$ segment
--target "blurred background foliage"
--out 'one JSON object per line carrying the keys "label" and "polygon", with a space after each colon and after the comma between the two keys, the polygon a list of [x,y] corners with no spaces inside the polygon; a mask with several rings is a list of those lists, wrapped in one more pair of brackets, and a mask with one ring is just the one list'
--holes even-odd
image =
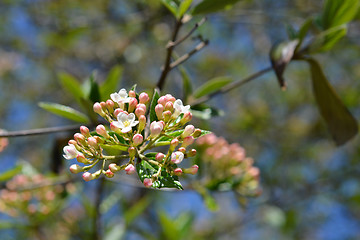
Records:
{"label": "blurred background foliage", "polygon": [[[49,239],[95,239],[97,222],[92,220],[100,213],[104,239],[358,239],[360,235],[360,143],[359,135],[341,147],[336,147],[315,105],[315,100],[311,90],[311,76],[305,62],[292,62],[285,71],[287,90],[281,92],[275,75],[271,72],[252,82],[211,99],[208,103],[222,111],[223,115],[206,120],[194,119],[193,122],[225,138],[230,143],[237,142],[246,149],[246,155],[253,157],[261,172],[262,195],[255,199],[250,199],[245,207],[237,201],[238,196],[232,192],[212,192],[219,209],[214,213],[207,209],[200,195],[190,189],[180,192],[147,190],[139,187],[132,179],[121,177],[113,182],[84,183],[75,179],[69,190],[68,181],[54,177],[56,183],[61,183],[65,189],[57,199],[61,211],[42,212],[36,215],[24,213],[14,218],[2,214],[0,224],[2,239]],[[59,73],[66,72],[80,79],[86,79],[96,69],[96,80],[101,84],[114,66],[121,65],[123,69],[120,86],[128,89],[136,83],[139,90],[149,90],[156,85],[165,56],[166,46],[175,23],[174,16],[157,0],[139,0],[135,1],[115,0],[84,1],[74,0],[5,0],[0,2],[0,127],[9,131],[71,124],[71,122],[53,115],[39,108],[37,103],[41,101],[57,102],[81,110],[69,93],[60,90]],[[207,22],[195,32],[210,40],[210,45],[181,66],[189,73],[194,89],[214,77],[231,76],[236,81],[270,65],[269,52],[274,43],[287,39],[287,30],[289,23],[298,30],[308,16],[318,16],[322,9],[323,1],[291,0],[246,0],[238,2],[231,10],[209,15]],[[26,175],[59,173],[63,176],[68,174],[67,164],[60,156],[69,134],[63,133],[30,137],[11,138],[8,148],[0,153],[1,172],[22,173]],[[350,23],[348,33],[331,51],[316,55],[327,77],[358,122],[360,118],[360,26],[358,13],[355,21]],[[178,98],[183,97],[181,71],[174,70],[168,77],[163,93],[169,92]],[[179,46],[176,51],[179,56],[187,52],[198,43],[198,37]],[[180,30],[182,34],[187,33],[202,16],[193,19]],[[101,185],[103,200],[97,212],[94,208],[98,199],[97,185]],[[55,169],[61,161],[64,167]],[[1,179],[3,188],[7,178]]]}

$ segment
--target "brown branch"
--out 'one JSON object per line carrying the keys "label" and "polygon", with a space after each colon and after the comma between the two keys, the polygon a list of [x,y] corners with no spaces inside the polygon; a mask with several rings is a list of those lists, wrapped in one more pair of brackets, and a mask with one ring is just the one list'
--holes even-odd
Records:
{"label": "brown branch", "polygon": [[6,132],[0,132],[0,137],[14,137],[27,136],[44,134],[48,134],[52,133],[70,131],[74,131],[80,128],[81,125],[70,125],[66,126],[54,127],[44,128],[34,129],[17,131],[13,131],[9,132],[5,131]]}
{"label": "brown branch", "polygon": [[255,79],[272,70],[272,67],[270,66],[259,71],[243,79],[238,80],[226,85],[220,89],[210,94],[194,100],[189,103],[191,105],[195,105],[203,103],[209,100],[213,97],[219,94],[223,94],[228,92],[231,90],[241,86]]}

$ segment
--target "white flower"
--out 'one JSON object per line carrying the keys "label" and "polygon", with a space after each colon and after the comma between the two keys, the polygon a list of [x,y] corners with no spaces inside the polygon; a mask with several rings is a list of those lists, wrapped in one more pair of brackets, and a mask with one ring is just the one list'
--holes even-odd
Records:
{"label": "white flower", "polygon": [[118,104],[127,103],[129,102],[131,98],[127,96],[129,95],[128,94],[126,90],[126,89],[122,88],[124,89],[121,89],[118,93],[114,93],[110,94],[111,99],[115,102],[120,103]]}
{"label": "white flower", "polygon": [[65,154],[64,153],[63,157],[68,160],[71,159],[76,158],[79,152],[77,150],[73,144],[69,144],[69,145],[64,147],[63,150],[63,151]]}
{"label": "white flower", "polygon": [[171,156],[171,161],[176,164],[177,164],[181,163],[184,158],[184,154],[182,152],[176,151],[178,152],[173,152]]}
{"label": "white flower", "polygon": [[139,122],[140,121],[135,121],[135,115],[132,113],[131,112],[128,116],[126,113],[122,112],[117,116],[118,121],[116,121],[112,122],[112,124],[119,128],[120,128],[122,133],[126,133],[132,130],[132,127],[136,126]]}
{"label": "white flower", "polygon": [[184,113],[190,112],[190,105],[188,105],[184,106],[182,102],[182,100],[178,99],[174,102],[174,104],[173,105],[175,110],[173,114],[175,116],[173,117],[177,117],[182,113],[186,114]]}

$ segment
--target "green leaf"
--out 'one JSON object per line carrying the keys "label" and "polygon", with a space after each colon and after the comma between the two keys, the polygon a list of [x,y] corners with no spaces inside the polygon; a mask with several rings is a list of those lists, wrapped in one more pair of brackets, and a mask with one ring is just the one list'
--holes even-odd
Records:
{"label": "green leaf", "polygon": [[126,223],[126,225],[130,225],[140,214],[144,212],[146,208],[150,205],[150,201],[149,196],[145,196],[138,201],[130,208],[128,208],[124,214],[124,219]]}
{"label": "green leaf", "polygon": [[179,18],[183,16],[189,8],[190,7],[192,2],[194,1],[192,0],[183,0],[180,5],[178,9],[177,16]]}
{"label": "green leaf", "polygon": [[80,105],[81,103],[80,99],[85,96],[84,95],[81,85],[76,78],[69,74],[64,72],[60,72],[58,75],[58,77],[62,86],[65,91],[71,93],[76,100]]}
{"label": "green leaf", "polygon": [[214,78],[208,81],[197,89],[194,93],[193,95],[195,98],[199,98],[206,95],[210,94],[216,91],[233,81],[234,80],[230,77],[224,76],[222,77],[220,77]]}
{"label": "green leaf", "polygon": [[165,237],[165,239],[173,240],[177,240],[180,239],[180,235],[181,233],[177,227],[177,226],[173,219],[170,219],[165,212],[164,213],[163,211],[159,213],[159,219],[161,226],[161,228]]}
{"label": "green leaf", "polygon": [[315,53],[327,51],[331,49],[338,41],[346,35],[347,31],[347,27],[346,25],[343,25],[332,28],[331,28],[321,33],[315,37],[311,43],[308,48],[308,52],[311,53]]}
{"label": "green leaf", "polygon": [[161,3],[176,17],[177,17],[178,9],[178,7],[176,3],[174,2],[176,1],[170,0],[161,0]]}
{"label": "green leaf", "polygon": [[129,146],[120,145],[120,144],[115,145],[105,144],[100,144],[101,147],[106,151],[120,151],[127,152],[129,147]]}
{"label": "green leaf", "polygon": [[152,98],[150,108],[150,123],[154,121],[157,121],[158,120],[155,112],[155,108],[158,103],[157,102],[160,97],[159,93],[157,89],[154,89],[153,97]]}
{"label": "green leaf", "polygon": [[111,93],[116,92],[118,91],[118,87],[121,79],[120,78],[122,74],[123,70],[122,66],[116,65],[110,71],[106,79],[100,88],[100,94],[102,101],[105,101],[110,98],[109,97]]}
{"label": "green leaf", "polygon": [[100,100],[100,92],[98,83],[95,80],[95,73],[93,73],[90,77],[89,79],[90,83],[90,91],[88,97],[89,100],[93,102],[91,103],[99,102]]}
{"label": "green leaf", "polygon": [[359,9],[359,0],[326,0],[325,2],[324,11],[322,17],[322,25],[324,29],[328,29],[337,26],[348,23],[350,21],[355,17]]}
{"label": "green leaf", "polygon": [[0,176],[0,182],[3,182],[8,180],[12,178],[16,175],[20,173],[22,170],[22,165],[18,165],[6,171],[1,173]]}
{"label": "green leaf", "polygon": [[183,83],[183,98],[185,101],[185,102],[187,101],[189,96],[191,95],[193,91],[190,77],[188,73],[185,68],[181,65],[180,64],[179,69],[180,73],[182,77]]}
{"label": "green leaf", "polygon": [[[167,173],[165,169],[162,169],[161,174],[155,182],[154,180],[152,187],[155,188],[176,188],[182,190],[184,189],[179,181],[177,176],[173,176],[168,173]],[[145,178],[149,178],[151,179],[153,175],[157,173],[158,169],[158,166],[154,166],[144,160],[142,160],[142,161],[136,164],[136,166],[139,178],[143,182]]]}
{"label": "green leaf", "polygon": [[305,38],[309,31],[309,30],[313,23],[313,18],[308,18],[302,25],[299,30],[297,36],[297,38],[299,42],[296,47],[295,52],[297,52],[300,48]]}
{"label": "green leaf", "polygon": [[89,121],[88,117],[84,114],[68,106],[63,105],[55,103],[41,102],[38,105],[42,108],[52,113],[57,115],[71,120],[74,121],[82,123],[88,123]]}
{"label": "green leaf", "polygon": [[109,231],[108,230],[104,238],[104,240],[112,240],[125,239],[122,237],[124,237],[126,232],[125,227],[123,222],[117,222],[114,226],[113,225]]}
{"label": "green leaf", "polygon": [[223,10],[225,9],[226,10],[230,8],[235,4],[241,0],[204,0],[194,8],[192,12],[193,15],[204,14],[210,13]]}
{"label": "green leaf", "polygon": [[321,114],[326,122],[331,135],[335,142],[338,146],[342,145],[348,141],[356,135],[358,131],[358,124],[354,118],[344,105],[332,87],[329,83],[319,64],[316,60],[312,59],[308,59],[307,61],[310,65],[311,74],[312,78],[312,82],[314,94]]}
{"label": "green leaf", "polygon": [[224,114],[224,112],[223,111],[207,105],[205,104],[197,104],[199,105],[192,106],[191,113],[192,111],[193,116],[202,119],[207,120],[213,118],[211,117],[223,116]]}

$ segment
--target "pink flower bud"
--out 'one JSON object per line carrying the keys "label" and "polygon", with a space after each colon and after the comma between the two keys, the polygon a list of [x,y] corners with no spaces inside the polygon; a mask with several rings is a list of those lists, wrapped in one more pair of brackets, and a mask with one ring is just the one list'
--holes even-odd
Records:
{"label": "pink flower bud", "polygon": [[105,138],[109,138],[109,134],[108,134],[104,125],[101,124],[96,127],[96,131],[97,133]]}
{"label": "pink flower bud", "polygon": [[157,104],[155,107],[155,111],[156,115],[159,120],[163,119],[163,114],[164,106],[160,104]]}
{"label": "pink flower bud", "polygon": [[119,108],[118,108],[114,110],[114,116],[116,117],[122,112],[124,112],[123,109]]}
{"label": "pink flower bud", "polygon": [[74,138],[77,142],[77,143],[82,145],[84,146],[86,145],[85,138],[82,134],[78,133],[76,133],[75,135],[74,133]]}
{"label": "pink flower bud", "polygon": [[83,168],[80,166],[76,164],[74,164],[69,167],[71,168],[69,168],[71,173],[76,174],[83,171]]}
{"label": "pink flower bud", "polygon": [[166,102],[167,102],[167,98],[164,96],[163,96],[159,98],[157,102],[159,103],[157,104],[160,104],[164,106],[165,106]]}
{"label": "pink flower bud", "polygon": [[92,146],[90,147],[98,148],[98,144],[96,139],[94,137],[90,137],[87,139],[88,145]]}
{"label": "pink flower bud", "polygon": [[181,135],[182,139],[183,138],[190,136],[195,131],[195,127],[192,125],[187,125],[184,130],[182,134]]}
{"label": "pink flower bud", "polygon": [[163,125],[161,123],[154,121],[153,121],[150,126],[150,134],[151,132],[150,136],[153,138],[157,137],[161,133],[163,129]]}
{"label": "pink flower bud", "polygon": [[88,161],[84,155],[84,154],[79,152],[76,157],[77,161],[80,163],[87,163]]}
{"label": "pink flower bud", "polygon": [[135,134],[133,138],[133,144],[135,147],[139,145],[143,142],[143,136],[140,134]]}
{"label": "pink flower bud", "polygon": [[86,137],[90,137],[91,136],[89,132],[89,129],[85,126],[81,126],[80,129],[81,134],[85,136]]}
{"label": "pink flower bud", "polygon": [[104,113],[100,104],[101,103],[96,102],[95,104],[94,102],[93,108],[94,112],[100,115],[101,116],[105,115],[104,114]]}
{"label": "pink flower bud", "polygon": [[174,109],[173,103],[169,101],[169,102],[166,103],[164,109],[164,110],[172,112]]}
{"label": "pink flower bud", "polygon": [[170,143],[169,151],[171,152],[175,150],[176,146],[179,144],[179,140],[176,138],[174,138]]}
{"label": "pink flower bud", "polygon": [[105,173],[106,177],[110,178],[114,177],[114,173],[109,169],[108,170],[107,169]]}
{"label": "pink flower bud", "polygon": [[120,170],[120,167],[115,164],[116,163],[111,163],[109,166],[110,171],[112,171],[114,173]]}
{"label": "pink flower bud", "polygon": [[139,133],[140,131],[141,133],[142,129],[143,131],[146,125],[146,117],[143,115],[142,115],[137,119],[139,120],[138,131]]}
{"label": "pink flower bud", "polygon": [[165,95],[167,102],[171,102],[174,103],[176,99],[175,100],[175,96],[174,98],[171,94],[167,94]]}
{"label": "pink flower bud", "polygon": [[187,154],[188,157],[192,157],[196,155],[197,152],[196,149],[191,149]]}
{"label": "pink flower bud", "polygon": [[84,172],[82,176],[82,178],[86,181],[90,181],[94,179],[95,178],[94,175],[89,172]]}
{"label": "pink flower bud", "polygon": [[160,152],[156,154],[155,160],[159,162],[160,162],[164,159],[165,155],[162,153]]}
{"label": "pink flower bud", "polygon": [[136,96],[136,95],[135,91],[131,90],[130,90],[128,94],[129,96],[130,97],[135,98]]}
{"label": "pink flower bud", "polygon": [[189,136],[183,139],[182,147],[186,148],[186,147],[190,145],[194,142],[194,138],[193,136]]}
{"label": "pink flower bud", "polygon": [[167,122],[171,119],[172,113],[171,111],[165,111],[165,113],[164,111],[162,115],[164,120],[166,122]]}
{"label": "pink flower bud", "polygon": [[78,153],[78,151],[75,146],[76,145],[70,144],[69,145],[64,147],[63,149],[64,153],[64,158],[68,160],[72,159],[76,157]]}
{"label": "pink flower bud", "polygon": [[98,136],[94,136],[94,137],[96,140],[98,144],[102,144],[106,141],[104,139]]}
{"label": "pink flower bud", "polygon": [[121,129],[114,124],[114,122],[111,122],[110,125],[110,129],[113,131],[118,133],[121,132]]}
{"label": "pink flower bud", "polygon": [[115,105],[113,101],[109,99],[109,100],[106,101],[106,106],[107,110],[111,113],[113,112],[114,108]]}
{"label": "pink flower bud", "polygon": [[133,147],[129,147],[128,150],[129,156],[130,158],[134,158],[136,153],[136,149]]}
{"label": "pink flower bud", "polygon": [[139,118],[141,115],[145,115],[146,111],[145,112],[143,108],[136,108],[135,113],[135,115]]}
{"label": "pink flower bud", "polygon": [[140,103],[145,104],[147,104],[149,100],[149,97],[147,93],[143,92],[139,95],[139,99]]}
{"label": "pink flower bud", "polygon": [[182,175],[183,172],[181,168],[176,168],[174,171],[174,175],[178,176]]}
{"label": "pink flower bud", "polygon": [[180,121],[180,125],[183,125],[190,121],[191,121],[192,117],[192,114],[190,112],[186,112],[188,113],[185,113],[183,117]]}
{"label": "pink flower bud", "polygon": [[185,154],[186,150],[186,148],[182,147],[181,147],[177,150]]}
{"label": "pink flower bud", "polygon": [[202,130],[198,128],[196,129],[195,130],[192,135],[195,139],[196,138],[200,136],[201,136],[202,131],[200,131]]}
{"label": "pink flower bud", "polygon": [[193,166],[187,169],[184,169],[184,173],[195,175],[198,171],[198,167],[199,169],[198,165],[193,165]]}
{"label": "pink flower bud", "polygon": [[144,186],[148,188],[152,186],[153,184],[152,180],[148,178],[145,178],[143,181]]}
{"label": "pink flower bud", "polygon": [[252,167],[248,170],[248,174],[254,178],[254,179],[258,180],[260,176],[260,170],[256,167]]}
{"label": "pink flower bud", "polygon": [[100,102],[100,105],[103,111],[107,108],[106,103],[104,102]]}
{"label": "pink flower bud", "polygon": [[130,99],[129,103],[128,112],[130,113],[134,111],[138,103],[137,99],[134,97]]}
{"label": "pink flower bud", "polygon": [[136,170],[133,164],[130,164],[125,168],[126,174],[130,175],[136,172]]}
{"label": "pink flower bud", "polygon": [[171,156],[171,160],[173,163],[178,164],[182,162],[184,158],[184,154],[182,152],[176,151],[178,152],[173,152]]}

